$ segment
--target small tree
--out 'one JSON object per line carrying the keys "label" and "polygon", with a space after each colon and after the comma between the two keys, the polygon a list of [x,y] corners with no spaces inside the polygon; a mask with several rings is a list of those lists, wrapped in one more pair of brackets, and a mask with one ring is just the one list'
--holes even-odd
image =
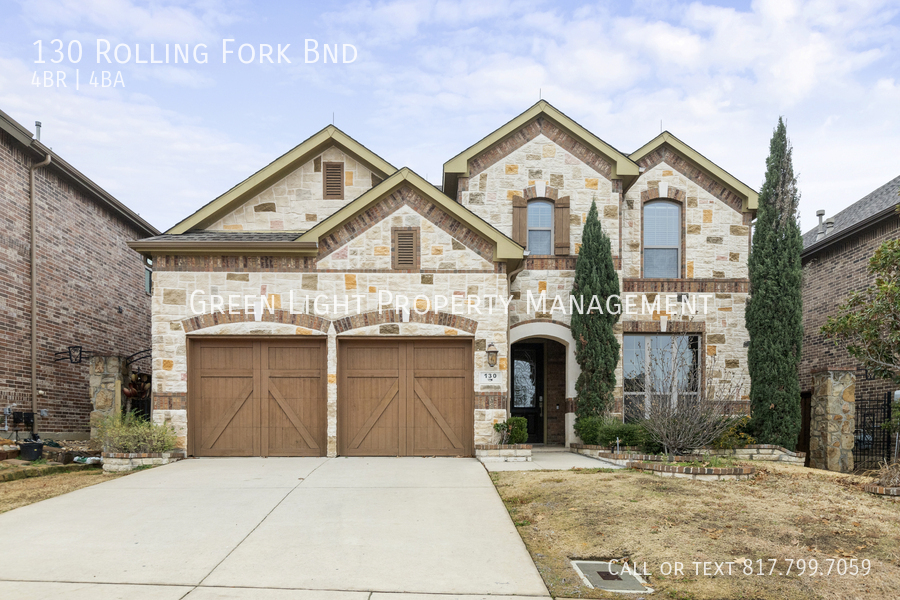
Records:
{"label": "small tree", "polygon": [[789,449],[795,449],[801,425],[799,371],[803,333],[802,322],[802,270],[801,266],[802,238],[797,220],[797,208],[800,196],[792,167],[792,150],[783,122],[780,118],[771,140],[765,180],[759,195],[758,212],[748,264],[750,283],[750,295],[746,309],[746,326],[750,336],[748,352],[748,368],[750,377],[751,427],[759,443],[779,445]]}
{"label": "small tree", "polygon": [[575,357],[582,371],[576,382],[576,413],[578,418],[601,415],[613,405],[616,380],[615,371],[618,364],[620,346],[612,329],[619,320],[619,314],[606,310],[608,297],[620,294],[619,280],[614,266],[610,241],[599,220],[596,202],[592,202],[584,228],[581,248],[578,257],[572,294],[581,310],[573,310],[571,328],[575,343]]}
{"label": "small tree", "polygon": [[850,293],[845,303],[838,308],[837,314],[829,318],[821,332],[837,344],[845,344],[848,352],[878,377],[888,379],[900,385],[900,240],[895,239],[883,243],[869,260],[868,273],[876,278],[874,284],[864,290]]}
{"label": "small tree", "polygon": [[720,370],[715,357],[707,357],[704,369],[698,366],[700,358],[688,345],[687,337],[674,337],[675,348],[651,349],[648,368],[641,365],[624,365],[633,375],[627,377],[626,392],[638,392],[627,396],[639,399],[626,408],[626,413],[630,420],[640,421],[650,439],[663,447],[671,462],[675,454],[685,454],[710,445],[735,425],[736,416],[734,408],[741,398],[745,387],[742,373]]}

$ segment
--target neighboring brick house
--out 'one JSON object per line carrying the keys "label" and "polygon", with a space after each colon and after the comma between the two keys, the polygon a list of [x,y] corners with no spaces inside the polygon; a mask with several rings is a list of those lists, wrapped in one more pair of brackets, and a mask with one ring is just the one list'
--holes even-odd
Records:
{"label": "neighboring brick house", "polygon": [[[667,132],[630,155],[622,154],[543,101],[445,163],[441,190],[405,168],[398,170],[333,126],[327,127],[160,236],[129,244],[154,260],[153,327],[154,421],[174,423],[188,452],[195,455],[472,455],[474,445],[494,440],[493,424],[511,413],[527,417],[531,441],[558,444],[573,442],[575,382],[578,376],[568,314],[552,306],[557,295],[567,307],[584,220],[594,200],[611,240],[624,291],[646,296],[649,302],[664,294],[708,294],[708,312],[691,317],[656,313],[624,316],[618,330],[625,357],[636,359],[645,343],[663,343],[673,334],[691,342],[694,359],[716,355],[722,366],[746,374],[747,331],[744,326],[750,224],[758,194]],[[616,410],[641,401],[619,385]],[[480,310],[490,303],[509,301],[509,310]],[[529,294],[548,302],[537,310],[529,305]]]}
{"label": "neighboring brick house", "polygon": [[900,177],[897,177],[823,222],[824,211],[819,211],[820,225],[803,235],[804,250],[802,254],[803,278],[804,341],[800,371],[801,391],[809,394],[812,390],[812,372],[823,369],[847,369],[857,371],[855,393],[857,400],[881,398],[898,387],[887,380],[868,378],[862,365],[848,354],[844,348],[825,338],[820,331],[828,317],[836,314],[838,306],[844,302],[850,292],[863,290],[874,283],[874,277],[867,272],[869,260],[875,251],[883,242],[900,237],[900,216],[895,212],[900,199]]}
{"label": "neighboring brick house", "polygon": [[54,354],[73,346],[108,355],[128,355],[150,347],[150,296],[145,286],[149,283],[144,258],[127,246],[128,242],[159,232],[32,136],[30,132],[0,110],[0,213],[3,225],[0,234],[0,408],[15,405],[15,411],[32,411],[31,321],[31,257],[30,170],[49,156],[49,165],[34,168],[35,200],[37,319],[37,411],[47,410],[47,417],[35,416],[37,432],[59,438],[87,434],[92,406],[89,388],[88,363],[54,362]]}

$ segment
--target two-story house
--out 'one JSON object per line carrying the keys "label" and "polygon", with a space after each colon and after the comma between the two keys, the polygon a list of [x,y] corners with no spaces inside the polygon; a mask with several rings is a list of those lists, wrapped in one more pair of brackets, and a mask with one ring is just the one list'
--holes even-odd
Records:
{"label": "two-story house", "polygon": [[618,330],[622,351],[616,411],[643,402],[636,391],[623,392],[622,378],[637,377],[632,365],[647,365],[647,353],[685,343],[697,368],[711,355],[725,368],[746,372],[747,331],[744,326],[750,222],[757,203],[757,193],[667,132],[630,155],[622,154],[543,100],[445,163],[441,189],[406,168],[399,169],[330,125],[163,234],[130,245],[154,260],[153,327],[154,420],[175,424],[190,454],[199,456],[290,455],[473,455],[475,444],[491,442],[494,423],[514,413],[528,418],[530,442],[560,444],[574,441],[575,382],[579,373],[571,331],[569,298],[586,214],[594,201],[612,245],[623,291],[650,305],[664,295],[704,295],[706,308],[689,317],[657,305],[655,310],[623,314]]}

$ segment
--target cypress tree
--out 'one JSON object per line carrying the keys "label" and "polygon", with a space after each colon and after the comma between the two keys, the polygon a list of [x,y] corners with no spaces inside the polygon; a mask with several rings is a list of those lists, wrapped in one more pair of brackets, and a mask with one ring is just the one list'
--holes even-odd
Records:
{"label": "cypress tree", "polygon": [[619,359],[620,346],[612,329],[619,319],[619,313],[607,311],[607,297],[620,294],[619,280],[613,262],[610,239],[602,229],[595,201],[593,202],[584,225],[582,243],[578,257],[572,294],[583,311],[574,310],[571,319],[571,329],[575,344],[575,355],[581,371],[576,383],[577,402],[576,407],[577,417],[600,416],[613,405],[616,380],[615,372]]}
{"label": "cypress tree", "polygon": [[792,164],[792,150],[783,121],[780,117],[771,140],[765,179],[761,190],[749,261],[750,295],[746,309],[746,326],[750,335],[748,366],[751,382],[751,428],[759,443],[780,445],[791,450],[795,449],[801,424],[800,394],[798,373],[803,335],[802,322],[801,259],[802,239],[797,217],[799,194]]}

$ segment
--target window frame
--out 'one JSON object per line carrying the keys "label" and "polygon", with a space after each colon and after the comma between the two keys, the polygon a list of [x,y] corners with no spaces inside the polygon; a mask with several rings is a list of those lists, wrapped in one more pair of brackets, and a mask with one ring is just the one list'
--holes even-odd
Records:
{"label": "window frame", "polygon": [[153,284],[152,279],[153,269],[152,267],[153,263],[152,258],[144,257],[144,288],[145,292],[148,296],[152,296],[153,290]]}
{"label": "window frame", "polygon": [[[646,272],[646,251],[657,249],[666,250],[677,249],[676,273],[674,277],[650,277],[654,279],[678,279],[683,277],[684,269],[684,232],[685,228],[684,223],[684,207],[682,203],[669,199],[659,199],[648,201],[643,203],[641,213],[641,265],[642,277],[647,277]],[[674,206],[678,209],[678,219],[677,217],[678,228],[677,243],[673,246],[647,245],[646,222],[646,210],[648,206],[659,205],[664,205],[662,204]]]}
{"label": "window frame", "polygon": [[[535,198],[528,201],[526,207],[525,219],[526,241],[526,250],[533,256],[555,256],[555,217],[556,205],[550,198]],[[550,225],[547,227],[531,227],[529,223],[530,208],[539,204],[549,206],[550,210]],[[534,254],[530,247],[530,235],[531,231],[549,231],[550,235],[549,248],[549,254]]]}
{"label": "window frame", "polygon": [[[703,335],[699,333],[673,333],[654,332],[650,333],[627,333],[623,335],[622,346],[623,355],[622,360],[623,369],[622,374],[623,379],[622,383],[623,397],[622,404],[623,422],[634,422],[633,416],[629,415],[629,398],[634,398],[638,400],[643,397],[645,419],[649,413],[650,407],[650,396],[653,392],[647,389],[646,382],[644,389],[640,391],[627,391],[626,375],[628,374],[628,367],[625,363],[626,339],[642,339],[643,357],[643,368],[645,373],[649,371],[651,364],[651,338],[664,337],[670,338],[671,358],[673,363],[679,346],[674,342],[680,338],[687,339],[687,350],[696,352],[696,363],[695,361],[697,389],[681,395],[698,397],[703,385]],[[670,400],[673,406],[677,405],[678,399],[677,390],[673,390]],[[691,342],[692,337],[695,341],[696,345],[692,347]]]}

